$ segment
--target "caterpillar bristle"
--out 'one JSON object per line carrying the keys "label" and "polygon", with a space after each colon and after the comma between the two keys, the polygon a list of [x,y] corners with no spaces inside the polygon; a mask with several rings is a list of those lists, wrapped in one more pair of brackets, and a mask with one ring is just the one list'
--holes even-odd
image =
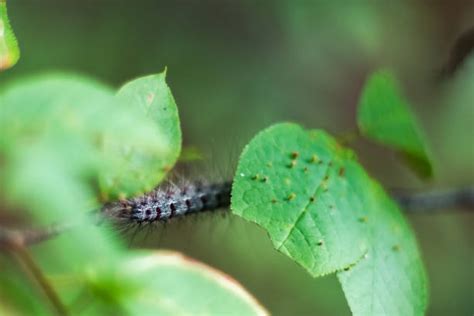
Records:
{"label": "caterpillar bristle", "polygon": [[190,182],[179,185],[173,182],[169,182],[164,185],[158,187],[145,195],[108,204],[103,207],[102,212],[106,218],[111,219],[116,222],[135,223],[139,224],[143,223],[166,222],[171,219],[184,216],[189,214],[215,210],[229,207],[230,203],[231,186],[231,182],[223,182],[206,184],[200,181]]}

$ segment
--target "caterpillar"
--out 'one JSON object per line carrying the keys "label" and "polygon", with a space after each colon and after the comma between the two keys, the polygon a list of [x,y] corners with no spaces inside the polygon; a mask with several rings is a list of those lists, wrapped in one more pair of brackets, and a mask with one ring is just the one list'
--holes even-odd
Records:
{"label": "caterpillar", "polygon": [[146,222],[150,223],[159,221],[165,222],[173,218],[195,213],[220,209],[229,207],[230,203],[231,187],[231,182],[226,182],[207,184],[196,182],[181,186],[171,185],[161,186],[150,192],[141,196],[108,204],[103,207],[102,212],[105,216],[117,220],[123,220],[129,222],[141,224]]}

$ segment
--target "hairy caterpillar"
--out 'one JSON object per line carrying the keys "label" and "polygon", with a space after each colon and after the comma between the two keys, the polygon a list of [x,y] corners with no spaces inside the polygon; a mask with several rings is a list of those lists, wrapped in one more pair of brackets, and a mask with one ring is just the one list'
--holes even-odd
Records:
{"label": "hairy caterpillar", "polygon": [[189,214],[215,210],[228,207],[230,203],[231,186],[231,182],[225,182],[209,184],[204,184],[196,182],[180,186],[173,185],[161,186],[146,194],[138,197],[109,204],[104,206],[102,211],[105,216],[116,220],[139,224],[147,222],[150,223],[159,221],[165,222],[173,218]]}

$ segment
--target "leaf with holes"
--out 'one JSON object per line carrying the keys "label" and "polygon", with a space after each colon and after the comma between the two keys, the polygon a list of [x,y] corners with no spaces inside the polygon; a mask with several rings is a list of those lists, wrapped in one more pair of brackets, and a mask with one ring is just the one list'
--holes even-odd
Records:
{"label": "leaf with holes", "polygon": [[401,94],[397,81],[391,73],[384,71],[379,71],[372,75],[366,83],[359,101],[357,118],[359,129],[364,136],[377,142],[388,146],[400,152],[407,163],[422,177],[428,177],[432,176],[433,170],[430,153],[421,131],[419,124],[414,115],[411,111],[408,103]]}
{"label": "leaf with holes", "polygon": [[[165,80],[166,76],[166,70],[164,72],[139,78],[126,83],[118,92],[118,98],[129,106],[138,108],[146,112],[147,120],[154,123],[158,130],[165,144],[165,151],[161,153],[159,160],[155,157],[143,157],[140,153],[129,152],[129,163],[137,167],[134,168],[136,175],[141,177],[140,182],[144,184],[150,189],[155,186],[163,179],[166,174],[174,165],[180,155],[181,147],[181,132],[178,111],[175,101]],[[129,176],[124,173],[123,177]]]}
{"label": "leaf with holes", "polygon": [[[93,304],[88,311],[98,315],[108,314],[153,315],[267,315],[266,311],[239,283],[223,273],[201,263],[174,252],[157,251],[153,252],[140,252],[123,259],[119,264],[115,265],[104,264],[104,266],[89,270],[86,277],[87,289],[94,294],[98,301],[105,305]],[[116,311],[111,310],[111,301]]]}
{"label": "leaf with holes", "polygon": [[17,41],[10,24],[7,13],[6,2],[5,0],[0,0],[0,71],[5,70],[15,65],[18,60],[20,56],[20,52]]}
{"label": "leaf with holes", "polygon": [[[426,278],[413,234],[400,213],[398,208],[359,164],[351,151],[340,146],[330,135],[320,130],[307,131],[295,124],[284,123],[275,125],[259,133],[246,147],[241,155],[233,185],[231,208],[235,214],[258,224],[267,230],[276,248],[300,264],[314,276],[319,276],[334,272],[338,272],[351,308],[358,315],[378,315],[372,307],[381,287],[386,288],[380,303],[389,310],[399,309],[410,314],[422,314],[426,306]],[[357,296],[359,291],[366,293],[365,298]],[[418,290],[417,294],[411,293],[414,289]],[[366,280],[374,280],[373,285]],[[391,282],[385,282],[389,277]],[[387,274],[386,278],[379,278]]]}

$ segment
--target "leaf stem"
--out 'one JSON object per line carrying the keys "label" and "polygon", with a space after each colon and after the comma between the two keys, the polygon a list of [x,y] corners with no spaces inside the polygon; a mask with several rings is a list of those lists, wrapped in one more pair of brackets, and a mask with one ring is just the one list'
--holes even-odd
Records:
{"label": "leaf stem", "polygon": [[348,145],[359,139],[361,136],[360,131],[357,129],[353,129],[355,130],[348,131],[338,135],[336,138],[341,145]]}
{"label": "leaf stem", "polygon": [[68,315],[66,308],[61,301],[59,297],[41,270],[32,257],[27,249],[22,245],[18,245],[11,249],[13,253],[17,259],[26,271],[35,279],[39,286],[47,297],[51,303],[57,315]]}

